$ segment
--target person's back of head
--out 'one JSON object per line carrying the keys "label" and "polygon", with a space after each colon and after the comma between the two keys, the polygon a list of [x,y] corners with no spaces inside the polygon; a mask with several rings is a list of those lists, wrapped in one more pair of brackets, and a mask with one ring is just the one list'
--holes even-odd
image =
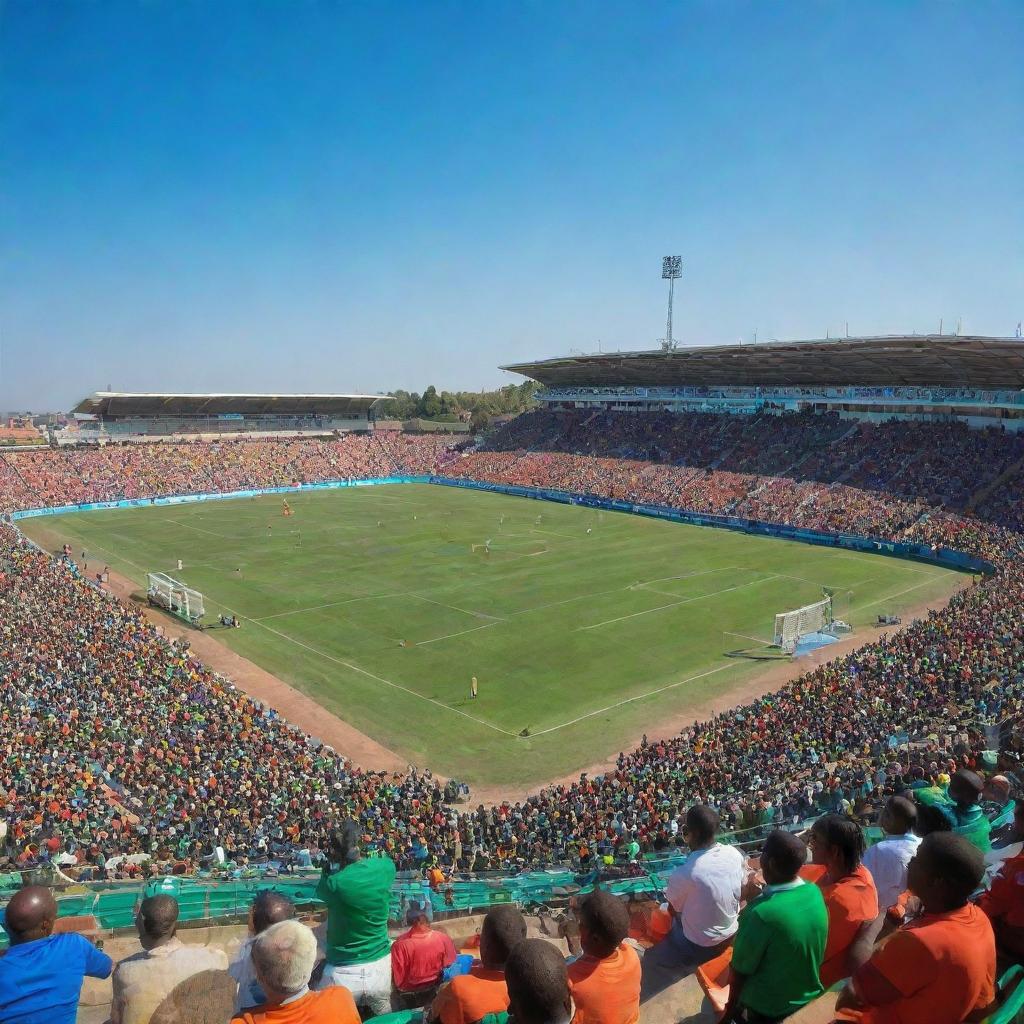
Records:
{"label": "person's back of head", "polygon": [[934,833],[948,832],[952,830],[952,826],[949,820],[940,807],[929,804],[917,804],[916,809],[916,821],[913,827],[916,835],[922,838]]}
{"label": "person's back of head", "polygon": [[925,837],[909,865],[907,883],[909,890],[920,898],[927,913],[941,913],[963,907],[982,881],[985,871],[984,854],[965,837],[949,832],[936,832]]}
{"label": "person's back of head", "polygon": [[174,937],[179,915],[179,905],[175,898],[166,894],[159,894],[145,898],[142,902],[136,920],[137,929],[144,948],[148,948],[164,943]]}
{"label": "person's back of head", "polygon": [[687,842],[691,849],[695,849],[707,846],[714,842],[719,826],[719,814],[707,805],[699,804],[690,807],[687,812],[685,820]]}
{"label": "person's back of head", "polygon": [[827,814],[815,821],[811,828],[810,837],[815,863],[828,865],[831,874],[835,878],[852,873],[860,863],[865,850],[865,842],[863,833],[859,825],[850,819],[836,814]]}
{"label": "person's back of head", "polygon": [[286,920],[272,925],[258,935],[252,947],[252,958],[258,981],[266,994],[268,1003],[277,1004],[293,996],[307,986],[317,957],[317,945],[315,936],[307,926],[295,920]]}
{"label": "person's back of head", "polygon": [[567,1024],[573,1013],[566,963],[558,949],[543,939],[526,939],[518,944],[512,952],[506,965],[506,980],[508,988],[510,1014],[516,1024]]}
{"label": "person's back of head", "polygon": [[960,807],[967,807],[979,802],[983,791],[984,785],[979,775],[969,769],[958,769],[950,779],[948,790],[949,797]]}
{"label": "person's back of head", "polygon": [[56,901],[51,890],[45,886],[31,885],[18,890],[10,899],[4,913],[4,925],[13,945],[45,938],[51,934],[58,913]]}
{"label": "person's back of head", "polygon": [[361,854],[359,845],[361,836],[361,832],[358,823],[351,819],[346,819],[335,829],[329,834],[327,844],[328,852],[331,860],[342,868],[360,859]]}
{"label": "person's back of head", "polygon": [[493,969],[503,969],[513,949],[527,937],[527,925],[525,919],[516,906],[506,904],[491,908],[485,916],[481,930],[480,950],[481,960],[485,967]]}
{"label": "person's back of head", "polygon": [[629,913],[625,903],[605,890],[599,889],[584,897],[579,906],[580,937],[583,950],[587,955],[603,959],[613,954],[629,933]]}
{"label": "person's back of head", "polygon": [[807,860],[807,847],[799,837],[782,829],[777,829],[769,834],[762,849],[761,862],[762,872],[766,882],[770,885],[784,884],[794,881]]}
{"label": "person's back of head", "polygon": [[261,933],[271,926],[280,922],[294,918],[296,911],[294,903],[285,894],[272,890],[261,890],[253,901],[250,914],[251,930],[254,935]]}
{"label": "person's back of head", "polygon": [[880,817],[880,823],[884,831],[889,835],[905,835],[913,830],[917,822],[918,812],[916,805],[909,799],[899,796],[893,796],[887,800]]}

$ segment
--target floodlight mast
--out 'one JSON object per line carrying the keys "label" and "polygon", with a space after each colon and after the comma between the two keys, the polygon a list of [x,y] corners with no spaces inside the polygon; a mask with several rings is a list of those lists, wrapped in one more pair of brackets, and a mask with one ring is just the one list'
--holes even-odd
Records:
{"label": "floodlight mast", "polygon": [[662,279],[669,279],[669,289],[666,338],[662,346],[669,351],[675,347],[673,336],[673,314],[674,280],[681,278],[682,256],[665,256],[662,262]]}

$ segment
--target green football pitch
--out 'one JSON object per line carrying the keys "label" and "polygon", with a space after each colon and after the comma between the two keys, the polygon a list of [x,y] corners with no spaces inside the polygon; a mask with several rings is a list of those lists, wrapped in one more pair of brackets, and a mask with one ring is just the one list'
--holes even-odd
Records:
{"label": "green football pitch", "polygon": [[[835,592],[835,614],[857,627],[951,592],[959,574],[916,563],[614,513],[442,486],[405,484],[290,494],[294,516],[282,517],[281,496],[65,515],[20,523],[25,532],[52,548],[64,538],[144,587],[148,571],[165,571],[205,594],[208,623],[223,610],[243,616],[243,629],[216,631],[217,638],[410,761],[479,785],[513,787],[541,783],[594,764],[647,731],[656,737],[665,723],[747,683],[772,663],[736,655],[762,651],[756,640],[771,637],[774,614],[821,599],[823,585]],[[469,697],[473,676],[479,680],[479,697]]]}

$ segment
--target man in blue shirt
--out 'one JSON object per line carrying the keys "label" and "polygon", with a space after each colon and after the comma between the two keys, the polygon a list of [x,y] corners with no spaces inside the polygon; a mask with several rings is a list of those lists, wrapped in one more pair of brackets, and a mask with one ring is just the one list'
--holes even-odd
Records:
{"label": "man in blue shirt", "polygon": [[73,933],[52,935],[57,913],[56,902],[50,889],[39,886],[29,886],[18,891],[7,905],[4,924],[12,946],[0,960],[0,1024],[75,1024],[81,987],[85,976],[105,978],[111,974],[113,964],[109,956],[98,950],[84,937]]}

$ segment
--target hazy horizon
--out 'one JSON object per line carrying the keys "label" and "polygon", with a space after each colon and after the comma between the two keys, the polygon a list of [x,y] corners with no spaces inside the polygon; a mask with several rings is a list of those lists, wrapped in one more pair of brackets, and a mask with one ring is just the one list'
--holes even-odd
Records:
{"label": "hazy horizon", "polygon": [[0,11],[0,214],[4,223],[0,334],[0,410],[64,410],[93,390],[271,392],[477,390],[520,380],[497,366],[580,351],[654,348],[665,332],[664,254],[683,255],[673,333],[683,345],[853,335],[936,332],[1011,335],[1024,315],[1024,5],[1015,2],[818,4],[682,3],[417,4],[108,2],[10,0]]}

